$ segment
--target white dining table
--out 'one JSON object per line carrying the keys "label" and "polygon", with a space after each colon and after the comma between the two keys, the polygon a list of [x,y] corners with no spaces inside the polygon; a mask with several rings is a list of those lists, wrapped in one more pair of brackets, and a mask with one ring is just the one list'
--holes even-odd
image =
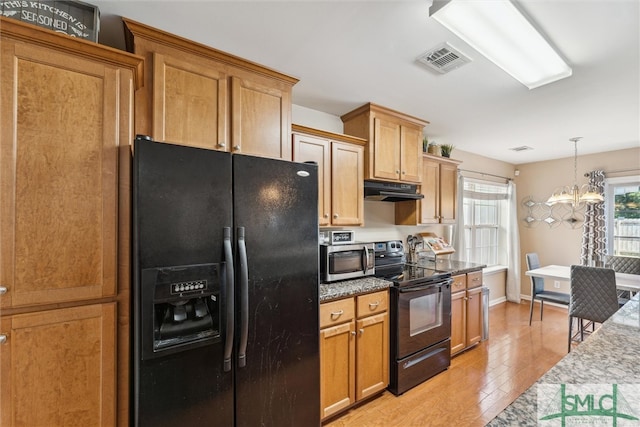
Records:
{"label": "white dining table", "polygon": [[[570,281],[570,267],[562,265],[549,265],[526,271],[525,274],[529,276],[562,281]],[[637,292],[640,292],[640,275],[615,272],[616,282],[616,286],[618,290]]]}

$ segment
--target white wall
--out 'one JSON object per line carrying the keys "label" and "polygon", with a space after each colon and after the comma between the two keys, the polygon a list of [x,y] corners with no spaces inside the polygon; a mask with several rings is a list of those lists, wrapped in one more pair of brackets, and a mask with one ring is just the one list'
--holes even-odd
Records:
{"label": "white wall", "polygon": [[[582,226],[573,229],[566,223],[561,223],[556,227],[550,227],[545,223],[536,223],[534,227],[527,227],[522,219],[527,215],[527,210],[521,203],[524,198],[529,196],[536,201],[546,201],[557,186],[573,185],[574,173],[574,161],[573,157],[518,165],[521,174],[515,180],[518,187],[518,198],[520,202],[518,208],[518,216],[520,220],[521,260],[522,271],[521,280],[521,294],[530,295],[530,280],[523,274],[526,269],[525,254],[529,252],[537,252],[542,265],[551,264],[566,265],[579,264],[582,238]],[[601,169],[605,171],[607,177],[626,175],[637,175],[640,164],[640,148],[635,148],[594,154],[578,156],[577,165],[577,185],[588,183],[584,173],[592,170]],[[569,286],[567,282],[561,284],[561,291],[569,292]],[[612,171],[635,169],[634,171],[616,174]],[[554,283],[545,283],[545,288],[552,288]]]}

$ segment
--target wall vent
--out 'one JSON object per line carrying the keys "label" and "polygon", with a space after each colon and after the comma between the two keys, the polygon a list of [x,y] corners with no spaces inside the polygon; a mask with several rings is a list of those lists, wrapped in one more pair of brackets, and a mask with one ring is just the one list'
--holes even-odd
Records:
{"label": "wall vent", "polygon": [[441,74],[447,73],[467,63],[471,62],[471,59],[445,42],[417,57],[416,60],[419,64],[424,66]]}
{"label": "wall vent", "polygon": [[521,146],[517,147],[510,148],[508,149],[517,152],[524,151],[533,150],[533,148],[528,146]]}

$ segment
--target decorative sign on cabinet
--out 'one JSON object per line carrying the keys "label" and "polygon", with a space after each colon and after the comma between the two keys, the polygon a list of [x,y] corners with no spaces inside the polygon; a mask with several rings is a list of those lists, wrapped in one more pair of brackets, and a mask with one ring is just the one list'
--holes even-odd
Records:
{"label": "decorative sign on cabinet", "polygon": [[365,152],[365,179],[372,180],[415,183],[420,184],[422,180],[422,166],[421,157],[422,151],[423,129],[429,122],[371,103],[369,103],[340,117],[344,124],[344,133],[354,135],[368,140]]}

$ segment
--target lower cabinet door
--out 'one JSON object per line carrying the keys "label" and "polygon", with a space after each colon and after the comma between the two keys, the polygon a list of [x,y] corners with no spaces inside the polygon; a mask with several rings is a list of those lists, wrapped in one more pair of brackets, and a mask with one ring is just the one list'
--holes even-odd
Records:
{"label": "lower cabinet door", "polygon": [[466,345],[470,346],[480,342],[482,337],[482,287],[476,287],[478,288],[471,289],[467,291],[467,317],[466,340]]}
{"label": "lower cabinet door", "polygon": [[355,403],[355,320],[350,322],[326,328],[320,331],[321,407],[321,418],[326,418]]}
{"label": "lower cabinet door", "polygon": [[466,304],[465,291],[452,293],[451,300],[451,354],[455,354],[461,351],[465,348],[466,338]]}
{"label": "lower cabinet door", "polygon": [[387,388],[389,376],[388,319],[387,312],[367,317],[357,321],[357,329],[356,333],[357,337],[357,359],[356,400],[360,400]]}
{"label": "lower cabinet door", "polygon": [[115,397],[116,383],[116,303],[106,303],[7,316],[0,318],[0,334],[5,337],[0,347],[0,389],[2,397],[0,401],[0,423],[2,427],[19,426],[114,426],[116,411]]}

